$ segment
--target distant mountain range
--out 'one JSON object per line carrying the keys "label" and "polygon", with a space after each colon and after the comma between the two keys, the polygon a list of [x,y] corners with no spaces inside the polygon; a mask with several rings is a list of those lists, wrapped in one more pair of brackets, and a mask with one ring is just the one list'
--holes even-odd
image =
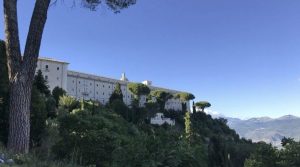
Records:
{"label": "distant mountain range", "polygon": [[[253,118],[245,120],[240,119],[236,118],[225,117],[228,121],[228,126],[233,129],[242,137],[247,138],[245,139],[250,139],[254,142],[264,141],[268,143],[272,143],[275,146],[281,147],[281,139],[284,137],[290,137],[295,139],[296,140],[300,140],[300,118],[292,115],[287,115],[282,117],[274,119],[267,117]],[[213,115],[214,118],[219,117],[221,116]]]}

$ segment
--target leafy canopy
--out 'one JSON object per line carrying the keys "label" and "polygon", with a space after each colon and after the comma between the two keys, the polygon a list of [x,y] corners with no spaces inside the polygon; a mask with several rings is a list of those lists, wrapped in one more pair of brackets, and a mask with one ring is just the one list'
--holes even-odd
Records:
{"label": "leafy canopy", "polygon": [[171,93],[161,90],[153,90],[155,91],[151,91],[150,95],[154,97],[158,100],[167,101],[169,99],[173,98],[173,95]]}
{"label": "leafy canopy", "polygon": [[53,98],[54,98],[56,102],[56,106],[58,106],[59,100],[60,97],[64,95],[66,95],[66,91],[63,89],[59,87],[55,87],[52,92]]}
{"label": "leafy canopy", "polygon": [[128,86],[128,90],[135,95],[139,97],[139,96],[144,95],[148,95],[150,92],[150,88],[148,86],[141,83],[129,83]]}
{"label": "leafy canopy", "polygon": [[47,81],[44,77],[41,70],[38,70],[37,74],[35,76],[33,85],[42,93],[46,95],[47,96],[51,95],[50,94],[49,86],[48,85]]}
{"label": "leafy canopy", "polygon": [[201,102],[197,102],[195,105],[201,109],[203,112],[205,108],[211,107],[211,104],[209,102],[205,101],[199,101]]}
{"label": "leafy canopy", "polygon": [[83,0],[81,1],[83,6],[93,11],[95,11],[99,5],[104,4],[111,10],[116,13],[119,13],[120,11],[121,10],[135,4],[136,2],[136,0]]}
{"label": "leafy canopy", "polygon": [[181,93],[177,93],[175,96],[175,97],[180,99],[182,101],[187,101],[195,99],[195,96],[194,95],[190,93],[183,92]]}

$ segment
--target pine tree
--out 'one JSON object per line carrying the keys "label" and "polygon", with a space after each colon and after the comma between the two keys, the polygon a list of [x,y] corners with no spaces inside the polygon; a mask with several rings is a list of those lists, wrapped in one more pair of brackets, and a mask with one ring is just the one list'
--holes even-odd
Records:
{"label": "pine tree", "polygon": [[59,99],[61,97],[65,95],[66,95],[66,91],[63,89],[59,87],[55,87],[52,92],[52,95],[56,102],[56,106],[58,107]]}
{"label": "pine tree", "polygon": [[118,100],[123,101],[123,95],[120,84],[118,83],[117,82],[115,89],[110,98],[109,101],[110,105],[113,101]]}
{"label": "pine tree", "polygon": [[44,94],[34,86],[33,85],[32,91],[31,104],[30,111],[31,109],[30,116],[30,146],[33,147],[40,146],[43,135],[45,131],[46,125],[46,121],[48,113],[47,111],[46,104],[46,98]]}
{"label": "pine tree", "polygon": [[51,95],[50,94],[49,86],[48,85],[47,81],[44,77],[41,70],[38,70],[37,74],[35,76],[33,85],[42,93],[46,95],[47,96]]}
{"label": "pine tree", "polygon": [[193,102],[193,107],[192,105],[193,109],[193,113],[196,113],[196,106],[194,100]]}

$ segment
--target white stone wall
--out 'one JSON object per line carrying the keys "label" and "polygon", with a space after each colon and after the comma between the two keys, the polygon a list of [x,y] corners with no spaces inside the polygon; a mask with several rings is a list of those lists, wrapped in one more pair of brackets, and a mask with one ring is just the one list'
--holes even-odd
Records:
{"label": "white stone wall", "polygon": [[44,77],[48,82],[49,88],[51,91],[57,86],[62,88],[66,90],[67,88],[67,77],[68,63],[54,60],[46,58],[40,58],[38,61],[36,71],[41,70]]}
{"label": "white stone wall", "polygon": [[163,113],[157,113],[155,117],[151,118],[150,123],[155,125],[159,125],[168,124],[172,126],[176,125],[175,124],[175,120],[173,120],[169,118],[164,117]]}
{"label": "white stone wall", "polygon": [[165,108],[166,110],[170,110],[181,111],[182,109],[182,102],[178,99],[169,99],[166,103]]}
{"label": "white stone wall", "polygon": [[130,105],[132,97],[131,93],[127,90],[127,82],[118,80],[101,77],[72,71],[68,71],[68,81],[67,90],[68,94],[77,98],[80,99],[82,98],[86,100],[95,100],[101,102],[99,103],[106,104],[109,100],[109,99],[115,88],[117,83],[121,84],[121,88],[123,95],[123,100],[125,104]]}
{"label": "white stone wall", "polygon": [[[47,58],[40,58],[38,61],[36,71],[41,70],[44,76],[47,80],[51,91],[57,86],[62,88],[67,91],[68,95],[81,99],[82,98],[86,100],[96,100],[105,105],[109,100],[109,98],[115,89],[116,83],[120,83],[123,96],[123,100],[125,104],[129,106],[133,98],[133,96],[127,88],[128,80],[119,80],[103,77],[87,74],[82,73],[68,70],[68,63]],[[170,110],[174,110],[178,111],[183,109],[179,99],[171,99],[166,102],[165,109]],[[179,93],[179,91],[156,87],[149,85],[148,85],[151,90],[163,90],[169,92],[173,94]],[[146,101],[146,96],[140,96],[140,106],[144,108]],[[189,110],[191,105],[187,101],[187,109]]]}

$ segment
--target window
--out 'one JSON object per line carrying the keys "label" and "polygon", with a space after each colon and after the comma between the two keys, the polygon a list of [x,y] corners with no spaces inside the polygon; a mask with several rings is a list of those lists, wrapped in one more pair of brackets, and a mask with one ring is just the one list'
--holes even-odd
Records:
{"label": "window", "polygon": [[98,87],[98,84],[95,85]]}
{"label": "window", "polygon": [[57,80],[59,80],[59,77],[57,77]]}
{"label": "window", "polygon": [[73,80],[72,82],[74,83],[76,81]]}
{"label": "window", "polygon": [[57,67],[57,70],[59,70],[59,67]]}
{"label": "window", "polygon": [[90,83],[90,87],[92,84],[93,83]]}
{"label": "window", "polygon": [[45,79],[48,80],[48,76],[46,75],[45,74]]}
{"label": "window", "polygon": [[45,66],[47,70],[49,67],[48,65]]}
{"label": "window", "polygon": [[80,84],[80,80],[78,83]]}
{"label": "window", "polygon": [[104,96],[104,91],[103,94]]}
{"label": "window", "polygon": [[110,89],[110,86],[109,87]]}
{"label": "window", "polygon": [[104,89],[104,84],[103,87]]}

